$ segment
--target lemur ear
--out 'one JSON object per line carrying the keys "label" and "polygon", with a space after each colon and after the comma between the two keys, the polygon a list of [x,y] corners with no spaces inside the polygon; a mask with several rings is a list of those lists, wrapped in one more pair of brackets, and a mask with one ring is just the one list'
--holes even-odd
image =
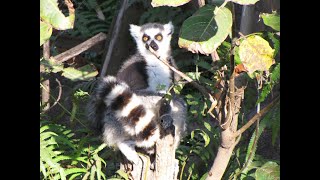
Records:
{"label": "lemur ear", "polygon": [[140,31],[141,27],[133,24],[130,24],[130,34],[131,34],[133,38],[138,39],[139,39],[140,33]]}
{"label": "lemur ear", "polygon": [[174,27],[171,21],[170,22],[164,25],[164,29],[167,34],[168,35],[172,35],[174,31]]}

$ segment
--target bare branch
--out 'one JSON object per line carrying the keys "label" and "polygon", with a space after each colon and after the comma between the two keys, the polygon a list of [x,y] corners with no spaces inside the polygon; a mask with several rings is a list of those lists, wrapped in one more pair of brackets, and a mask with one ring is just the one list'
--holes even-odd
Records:
{"label": "bare branch", "polygon": [[237,137],[238,136],[248,129],[255,121],[261,118],[261,116],[262,116],[270,110],[272,106],[273,107],[280,99],[280,96],[279,96],[276,98],[269,104],[258,113],[253,116],[247,123],[234,133],[233,137]]}
{"label": "bare branch", "polygon": [[[44,108],[42,109],[45,111],[49,109],[50,107],[50,101],[49,103],[50,97],[50,83],[49,79],[45,79],[47,80],[43,81],[43,85],[47,90],[42,89],[41,96],[41,100],[42,104],[46,104]],[[48,60],[50,56],[50,40],[47,40],[43,45],[43,55],[44,59]],[[44,71],[45,68],[42,64],[40,67],[40,72]]]}
{"label": "bare branch", "polygon": [[121,7],[117,16],[116,23],[114,27],[115,27],[112,32],[112,36],[108,49],[103,65],[100,75],[100,77],[104,77],[106,73],[108,65],[110,61],[111,57],[114,47],[116,40],[117,40],[120,29],[122,19],[124,12],[128,5],[128,0],[123,0]]}
{"label": "bare branch", "polygon": [[101,32],[82,43],[60,54],[50,58],[55,60],[53,61],[59,62],[63,62],[68,60],[74,57],[87,50],[98,43],[106,39],[106,34]]}
{"label": "bare branch", "polygon": [[[59,80],[57,79],[55,79],[59,86],[59,91],[58,96],[53,105],[51,106],[47,109],[43,111],[43,113],[46,112],[51,109],[57,104],[61,97],[62,91],[62,86]],[[46,91],[49,89],[44,89]]]}

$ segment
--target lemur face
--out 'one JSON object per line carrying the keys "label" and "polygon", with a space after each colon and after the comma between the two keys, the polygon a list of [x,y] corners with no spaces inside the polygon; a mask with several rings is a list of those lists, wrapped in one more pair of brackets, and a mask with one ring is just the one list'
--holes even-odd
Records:
{"label": "lemur face", "polygon": [[139,52],[143,55],[147,55],[150,54],[149,49],[150,48],[151,48],[155,51],[156,51],[159,56],[167,55],[170,50],[170,46],[171,36],[173,32],[173,26],[171,22],[167,23],[169,24],[149,23],[142,26],[132,25],[131,23],[130,28],[130,30],[131,34],[134,38],[137,44]]}

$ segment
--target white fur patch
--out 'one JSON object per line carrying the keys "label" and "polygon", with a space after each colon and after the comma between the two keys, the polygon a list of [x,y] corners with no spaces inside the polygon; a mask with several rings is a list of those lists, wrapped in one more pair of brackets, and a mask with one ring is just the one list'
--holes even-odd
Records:
{"label": "white fur patch", "polygon": [[[149,85],[148,90],[150,90],[154,92],[160,92],[165,93],[168,89],[169,88],[172,81],[171,78],[171,73],[170,69],[154,56],[153,55],[151,56],[146,57],[147,67],[147,73],[149,77],[148,79],[148,83]],[[162,87],[163,85],[164,87],[164,88]]]}
{"label": "white fur patch", "polygon": [[131,142],[126,142],[118,143],[117,145],[119,149],[122,153],[123,154],[125,155],[127,159],[135,164],[138,164],[140,159],[137,153],[134,148],[134,144],[133,141],[129,141]]}
{"label": "white fur patch", "polygon": [[153,132],[155,133],[146,140],[142,141],[138,141],[136,142],[136,146],[141,147],[146,147],[146,148],[154,146],[155,142],[159,139],[160,139],[160,133],[159,129],[157,129]]}
{"label": "white fur patch", "polygon": [[170,103],[171,109],[172,111],[177,112],[179,111],[179,107],[174,105],[172,100]]}
{"label": "white fur patch", "polygon": [[116,113],[116,116],[119,117],[125,117],[129,115],[132,110],[141,104],[141,100],[134,94],[132,94],[131,100],[129,102],[120,112],[119,109]]}
{"label": "white fur patch", "polygon": [[107,83],[114,82],[116,82],[117,81],[115,77],[113,76],[107,76],[103,78],[103,81]]}
{"label": "white fur patch", "polygon": [[151,121],[151,119],[156,115],[153,112],[147,109],[146,108],[146,112],[145,116],[141,117],[140,118],[135,127],[135,130],[137,136]]}
{"label": "white fur patch", "polygon": [[128,87],[126,87],[121,84],[120,85],[116,85],[107,96],[105,100],[105,104],[106,102],[107,106],[111,106],[110,105],[115,98],[124,92],[127,88]]}

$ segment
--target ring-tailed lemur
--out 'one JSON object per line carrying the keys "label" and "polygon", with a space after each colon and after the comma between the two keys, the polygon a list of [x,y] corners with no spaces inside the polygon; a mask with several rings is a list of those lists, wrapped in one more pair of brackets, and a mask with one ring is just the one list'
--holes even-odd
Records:
{"label": "ring-tailed lemur", "polygon": [[153,55],[148,49],[153,48],[161,58],[167,59],[175,67],[175,63],[171,56],[170,42],[173,31],[173,26],[170,21],[168,24],[149,23],[142,26],[130,25],[130,31],[137,44],[137,53],[126,61],[118,73],[116,77],[110,76],[105,77],[99,81],[97,87],[91,97],[90,103],[88,105],[89,119],[92,120],[95,127],[101,131],[103,140],[107,145],[117,147],[126,157],[130,161],[134,163],[139,163],[139,157],[134,147],[145,149],[149,154],[154,154],[154,147],[155,143],[164,133],[166,129],[171,128],[174,124],[175,142],[175,149],[179,144],[180,140],[186,128],[185,120],[186,118],[186,104],[181,98],[174,96],[170,103],[162,97],[172,83],[173,79],[177,79],[172,71]]}
{"label": "ring-tailed lemur", "polygon": [[177,68],[174,60],[171,56],[171,48],[170,43],[174,28],[171,22],[167,24],[149,23],[142,26],[130,25],[130,32],[135,41],[137,45],[137,52],[127,60],[125,62],[122,67],[117,74],[117,78],[126,82],[132,89],[137,90],[145,89],[153,92],[157,92],[166,93],[166,92],[172,83],[173,80],[178,80],[179,76],[175,73],[168,67],[164,64],[153,54],[149,51],[149,47],[153,49],[161,59],[166,59],[168,63]]}

